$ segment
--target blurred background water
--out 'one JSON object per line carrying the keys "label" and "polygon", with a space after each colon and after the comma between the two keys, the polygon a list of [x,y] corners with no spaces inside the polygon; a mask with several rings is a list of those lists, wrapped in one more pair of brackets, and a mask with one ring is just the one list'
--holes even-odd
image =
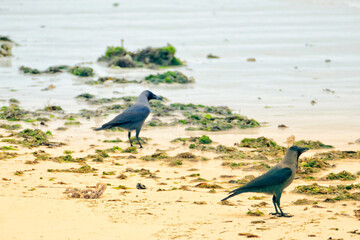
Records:
{"label": "blurred background water", "polygon": [[[87,0],[66,1],[54,0],[0,0],[0,35],[7,35],[19,45],[13,48],[13,58],[0,59],[0,104],[6,105],[9,98],[19,99],[23,108],[31,110],[42,108],[49,103],[62,106],[66,112],[75,112],[83,108],[92,108],[74,99],[77,95],[86,92],[102,97],[137,95],[145,88],[168,98],[172,102],[193,103],[211,105],[227,105],[239,113],[274,126],[282,123],[297,128],[323,128],[360,132],[360,1],[262,0],[245,1],[227,0],[172,1],[160,0],[105,1]],[[195,85],[158,85],[134,84],[95,86],[84,85],[85,80],[68,74],[30,76],[19,73],[18,68],[23,65],[43,70],[50,66],[62,64],[71,65],[82,63],[93,68],[97,74],[93,79],[102,76],[125,77],[129,79],[140,79],[147,75],[158,71],[147,69],[113,69],[97,64],[97,58],[104,54],[107,46],[122,44],[120,39],[124,39],[125,48],[132,51],[149,46],[160,47],[169,43],[176,47],[178,58],[186,61],[186,66],[176,69],[196,79]],[[40,91],[52,83],[57,88],[50,91]],[[209,53],[220,56],[220,59],[206,59]],[[247,58],[255,58],[256,62],[248,62]],[[313,99],[317,104],[311,105]]]}

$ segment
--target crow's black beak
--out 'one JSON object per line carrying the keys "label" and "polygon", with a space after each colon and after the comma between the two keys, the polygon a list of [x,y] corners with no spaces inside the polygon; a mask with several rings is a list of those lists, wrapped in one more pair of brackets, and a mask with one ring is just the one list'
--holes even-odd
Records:
{"label": "crow's black beak", "polygon": [[160,96],[156,96],[155,99],[158,100],[162,100],[164,99]]}
{"label": "crow's black beak", "polygon": [[309,150],[309,148],[299,148],[299,155]]}

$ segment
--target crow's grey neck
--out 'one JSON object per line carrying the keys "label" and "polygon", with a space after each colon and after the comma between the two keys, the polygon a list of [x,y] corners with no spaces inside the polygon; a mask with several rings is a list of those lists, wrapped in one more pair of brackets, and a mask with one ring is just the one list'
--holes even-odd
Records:
{"label": "crow's grey neck", "polygon": [[142,104],[146,104],[149,105],[149,102],[147,97],[146,94],[140,94],[140,96],[138,98],[137,102]]}
{"label": "crow's grey neck", "polygon": [[297,152],[293,151],[287,151],[287,153],[286,153],[282,162],[283,163],[289,166],[294,166],[296,169],[298,165],[298,157],[299,157]]}

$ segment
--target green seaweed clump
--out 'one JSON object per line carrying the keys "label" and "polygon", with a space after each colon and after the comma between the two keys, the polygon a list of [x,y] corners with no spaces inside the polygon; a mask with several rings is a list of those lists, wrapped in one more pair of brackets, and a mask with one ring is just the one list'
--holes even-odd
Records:
{"label": "green seaweed clump", "polygon": [[11,104],[10,106],[3,106],[0,110],[0,119],[5,119],[9,121],[19,121],[23,119],[26,116],[27,112],[19,107],[19,106],[15,104]]}
{"label": "green seaweed clump", "polygon": [[210,54],[207,55],[207,58],[210,59],[219,59],[220,57],[216,55],[214,55],[210,53]]}
{"label": "green seaweed clump", "polygon": [[49,169],[46,171],[51,172],[62,172],[79,173],[92,173],[96,172],[96,169],[95,168],[91,168],[89,165],[85,165],[79,168],[62,169]]}
{"label": "green seaweed clump", "polygon": [[[84,162],[86,160],[83,158],[73,158],[70,154],[66,154],[66,155],[55,157],[49,157],[46,159],[52,160],[56,162],[62,163],[63,162],[67,163],[71,162],[78,163]],[[42,153],[38,154],[39,157],[48,156],[45,154],[40,154]]]}
{"label": "green seaweed clump", "polygon": [[65,65],[60,65],[56,66],[52,66],[48,67],[45,71],[42,72],[46,73],[50,73],[54,74],[55,73],[64,72],[64,71],[69,69],[69,66]]}
{"label": "green seaweed clump", "polygon": [[6,160],[8,159],[17,157],[19,155],[16,153],[10,152],[6,152],[2,151],[0,153],[0,160]]}
{"label": "green seaweed clump", "polygon": [[203,188],[218,189],[224,188],[220,186],[221,185],[215,184],[204,183],[200,183],[198,184],[194,187]]}
{"label": "green seaweed clump", "polygon": [[23,127],[19,124],[10,125],[8,124],[0,124],[0,128],[2,128],[8,130],[17,130]]}
{"label": "green seaweed clump", "polygon": [[0,35],[0,41],[10,42],[14,42],[9,38],[11,37],[5,36]]}
{"label": "green seaweed clump", "polygon": [[352,180],[356,180],[357,176],[346,171],[343,171],[336,174],[334,173],[331,173],[324,177],[327,180],[340,180],[345,181]]}
{"label": "green seaweed clump", "polygon": [[103,61],[108,62],[109,66],[130,67],[134,67],[153,66],[178,66],[183,64],[179,59],[175,57],[176,49],[171,45],[169,44],[165,47],[156,48],[148,47],[135,52],[126,51],[123,47],[114,46],[107,48],[104,56],[100,57],[97,61]]}
{"label": "green seaweed clump", "polygon": [[41,70],[40,72],[38,69],[22,66],[18,69],[21,71],[25,74],[41,74]]}
{"label": "green seaweed clump", "polygon": [[134,146],[130,147],[129,147],[122,151],[125,153],[137,153],[137,148]]}
{"label": "green seaweed clump", "polygon": [[309,178],[310,176],[309,177],[310,174],[320,172],[318,171],[323,170],[332,167],[329,163],[324,160],[320,158],[314,157],[308,157],[310,158],[305,158],[301,159],[297,173],[304,178]]}
{"label": "green seaweed clump", "polygon": [[33,129],[35,130],[30,129],[26,129],[17,134],[19,135],[18,136],[25,138],[24,139],[21,143],[26,146],[30,147],[45,146],[49,146],[50,144],[49,140],[48,139],[48,134],[38,129]]}
{"label": "green seaweed clump", "polygon": [[223,145],[221,145],[221,144],[216,147],[216,152],[219,153],[226,153],[224,154],[232,153],[238,151],[235,147],[230,147]]}
{"label": "green seaweed clump", "polygon": [[305,140],[301,140],[296,142],[293,144],[299,147],[305,147],[311,149],[326,149],[333,148],[333,146],[324,144],[322,142],[318,141],[314,141],[310,140],[306,141]]}
{"label": "green seaweed clump", "polygon": [[84,93],[82,94],[81,94],[77,96],[76,97],[76,98],[85,99],[86,99],[86,100],[95,98],[95,96],[89,93]]}
{"label": "green seaweed clump", "polygon": [[356,192],[352,193],[350,191],[358,189],[360,189],[360,184],[341,185],[333,186],[325,187],[327,186],[321,186],[316,183],[315,183],[311,185],[301,185],[296,187],[295,192],[313,195],[334,195],[336,196],[332,198],[328,198],[324,201],[329,202],[331,202],[343,200],[355,200],[359,201],[360,199],[360,192]]}
{"label": "green seaweed clump", "polygon": [[311,158],[302,158],[300,166],[303,168],[317,168],[322,169],[331,167],[331,165],[325,161],[323,159],[310,157]]}
{"label": "green seaweed clump", "polygon": [[147,156],[144,156],[140,158],[143,160],[148,161],[152,161],[161,160],[169,158],[169,157],[166,153],[165,151],[157,151],[157,152],[151,155]]}
{"label": "green seaweed clump", "polygon": [[141,82],[134,80],[128,80],[124,78],[105,77],[104,77],[100,77],[99,79],[95,81],[96,80],[91,80],[84,83],[91,85],[101,85],[105,83],[106,81],[110,81],[114,83],[124,84],[129,83],[141,83]]}
{"label": "green seaweed clump", "polygon": [[239,145],[239,147],[256,148],[269,148],[276,149],[280,147],[276,142],[272,140],[265,137],[260,137],[258,138],[244,138]]}
{"label": "green seaweed clump", "polygon": [[265,137],[260,137],[256,138],[244,138],[238,145],[239,147],[256,148],[258,152],[259,152],[273,156],[277,156],[285,154],[286,148],[279,145],[274,141]]}
{"label": "green seaweed clump", "polygon": [[148,169],[140,168],[142,169],[136,169],[128,168],[127,167],[126,172],[131,172],[138,173],[141,177],[156,178],[157,178],[155,173],[153,173]]}
{"label": "green seaweed clump", "polygon": [[188,78],[187,76],[180,72],[176,71],[168,71],[166,72],[161,74],[159,73],[156,75],[150,75],[145,77],[145,81],[148,82],[155,84],[164,83],[170,84],[173,83],[179,83],[181,84],[192,83],[195,81],[191,78]]}
{"label": "green seaweed clump", "polygon": [[48,105],[50,106],[45,106],[44,111],[62,111],[63,109],[62,110],[61,106],[50,105],[52,106]]}
{"label": "green seaweed clump", "polygon": [[171,45],[169,44],[165,47],[156,48],[148,47],[139,51],[135,53],[131,54],[133,59],[136,61],[145,63],[146,64],[151,64],[149,63],[155,64],[161,66],[177,66],[182,65],[182,63],[179,59],[175,57],[176,49]]}
{"label": "green seaweed clump", "polygon": [[259,210],[253,211],[249,210],[247,213],[247,215],[252,216],[262,216],[265,214]]}
{"label": "green seaweed clump", "polygon": [[122,47],[118,47],[110,46],[111,47],[107,47],[107,49],[105,53],[105,57],[110,59],[114,57],[121,57],[126,55],[127,54],[126,50]]}
{"label": "green seaweed clump", "polygon": [[175,160],[171,160],[169,163],[169,166],[179,166],[183,165],[183,164],[182,160],[178,159],[173,159]]}
{"label": "green seaweed clump", "polygon": [[241,167],[249,165],[249,163],[239,162],[240,163],[232,162],[224,162],[220,165],[224,166],[229,167],[233,169],[241,168]]}
{"label": "green seaweed clump", "polygon": [[[139,137],[139,141],[143,144],[147,144],[151,139],[152,138],[143,137]],[[133,142],[135,142],[136,141],[137,143],[136,137],[132,137],[131,140]]]}
{"label": "green seaweed clump", "polygon": [[47,70],[41,71],[37,69],[23,66],[22,66],[18,69],[21,71],[25,74],[40,74],[44,73],[49,74],[53,74],[66,71],[67,70],[69,70],[69,66],[65,65],[61,65],[57,66],[51,66],[46,69]]}
{"label": "green seaweed clump", "polygon": [[302,199],[297,199],[296,202],[295,200],[293,204],[296,205],[308,205],[313,203],[313,201],[311,201],[306,198]]}
{"label": "green seaweed clump", "polygon": [[360,159],[360,151],[328,151],[330,152],[318,153],[314,156],[327,160],[331,160],[346,159]]}
{"label": "green seaweed clump", "polygon": [[84,67],[77,66],[70,68],[69,72],[74,75],[81,77],[90,77],[94,75],[93,69],[89,67]]}
{"label": "green seaweed clump", "polygon": [[208,144],[212,143],[212,141],[209,136],[205,135],[204,135],[202,136],[198,139],[198,140],[200,144]]}
{"label": "green seaweed clump", "polygon": [[235,127],[242,128],[249,128],[258,127],[261,125],[257,121],[253,119],[249,119],[244,116],[239,115],[235,114],[228,116],[213,116],[209,114],[199,114],[185,115],[187,118],[181,123],[191,125],[199,126],[197,127],[190,127],[185,130],[193,130],[214,131],[218,131],[231,129]]}
{"label": "green seaweed clump", "polygon": [[[325,186],[321,186],[316,183],[309,185],[301,185],[296,187],[295,191],[298,193],[303,193],[313,195],[321,195],[334,194],[339,193],[336,188],[337,187],[331,186],[327,187]],[[344,191],[340,192],[343,193],[344,193]]]}

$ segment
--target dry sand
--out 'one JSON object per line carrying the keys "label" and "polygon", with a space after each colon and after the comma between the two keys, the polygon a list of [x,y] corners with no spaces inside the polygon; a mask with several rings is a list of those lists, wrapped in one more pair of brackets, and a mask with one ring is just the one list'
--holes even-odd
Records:
{"label": "dry sand", "polygon": [[[267,214],[274,211],[269,195],[246,193],[231,199],[232,206],[218,204],[234,185],[227,183],[229,179],[220,178],[220,175],[235,175],[234,180],[250,174],[257,176],[261,172],[246,172],[239,169],[233,170],[221,166],[222,160],[213,159],[217,154],[192,150],[193,154],[208,157],[209,161],[185,162],[182,166],[171,167],[163,161],[145,162],[139,157],[153,153],[158,149],[166,150],[170,156],[189,151],[189,147],[179,143],[169,143],[173,138],[187,136],[183,128],[170,128],[149,129],[142,132],[142,136],[153,138],[137,154],[113,153],[101,163],[87,162],[92,167],[98,169],[96,174],[91,173],[83,174],[78,173],[48,172],[47,169],[66,169],[80,166],[75,163],[58,163],[51,161],[43,161],[33,165],[23,164],[28,160],[36,159],[31,153],[41,149],[54,156],[64,155],[64,150],[73,150],[73,157],[82,157],[94,153],[96,149],[106,149],[114,146],[127,147],[129,143],[104,143],[103,139],[126,139],[126,133],[106,132],[94,133],[87,124],[77,127],[73,127],[63,132],[56,131],[49,127],[55,136],[50,140],[56,142],[66,142],[66,146],[51,149],[44,147],[29,149],[20,147],[19,156],[12,159],[0,160],[0,204],[2,211],[0,218],[0,239],[228,239],[246,239],[238,233],[249,233],[257,235],[262,239],[344,239],[358,239],[360,236],[349,231],[360,230],[360,221],[354,216],[354,210],[359,209],[360,204],[355,201],[323,202],[324,198],[297,194],[291,192],[298,184],[311,184],[312,182],[296,179],[283,195],[281,204],[284,211],[293,214],[293,218],[278,218]],[[78,187],[95,186],[99,181],[109,185],[101,199],[80,199],[70,198],[63,193],[67,187]],[[208,134],[215,141],[212,145],[222,144],[230,146],[242,139],[248,131],[238,131]],[[342,160],[331,164],[336,164],[336,169],[322,172],[318,176],[325,175],[329,172],[338,172],[345,169],[355,174],[360,168],[360,160]],[[188,177],[193,173],[200,173],[200,176],[224,187],[211,194],[208,189],[195,188],[198,182],[193,182],[194,177]],[[286,136],[282,130],[261,128],[252,137],[264,135],[285,146]],[[356,144],[348,145],[348,140],[340,135],[336,141],[329,140],[323,142],[335,145],[336,149],[345,149],[360,150],[360,145]],[[129,167],[136,169],[147,168],[160,178],[146,178],[124,170]],[[292,202],[305,198],[319,204],[296,205]],[[263,211],[263,216],[247,216],[248,209]],[[358,180],[343,182],[321,182],[321,184],[343,184],[358,183]],[[136,189],[137,182],[146,185],[147,189],[143,190]],[[306,138],[314,140],[328,137],[311,135]],[[130,188],[125,190],[114,189],[118,184]],[[105,171],[115,171],[115,175],[101,175]],[[248,200],[253,196],[265,196],[260,200]],[[129,177],[123,180],[116,178],[122,173]],[[17,170],[25,171],[22,176],[14,175]],[[5,136],[9,135],[9,131],[1,130],[1,134]],[[304,156],[311,156],[316,151],[308,151]],[[266,206],[256,207],[260,202],[267,202]],[[191,135],[200,136],[201,132],[191,132]],[[188,186],[181,191],[180,186]],[[188,171],[195,167],[197,171]],[[5,142],[0,145],[9,146]],[[130,154],[137,158],[129,158]]]}

